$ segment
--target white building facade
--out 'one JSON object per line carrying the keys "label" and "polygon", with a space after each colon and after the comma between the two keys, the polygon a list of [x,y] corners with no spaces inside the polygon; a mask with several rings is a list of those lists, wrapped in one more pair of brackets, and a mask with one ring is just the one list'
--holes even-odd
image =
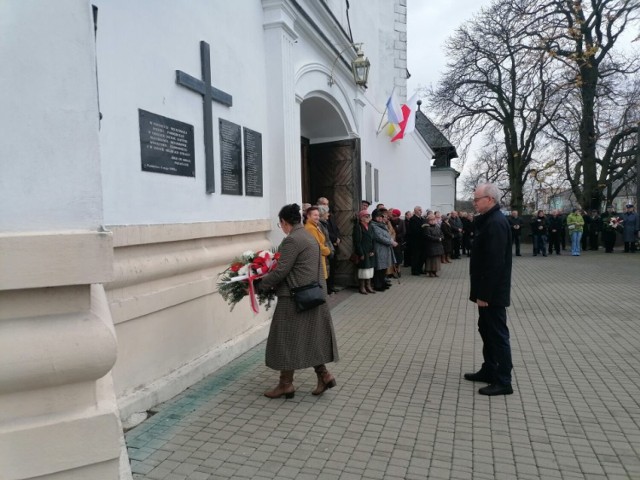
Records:
{"label": "white building facade", "polygon": [[[0,125],[3,131],[0,188],[0,471],[7,479],[45,479],[128,478],[120,420],[167,400],[266,338],[270,312],[253,313],[245,300],[231,312],[216,291],[217,276],[241,251],[276,247],[282,237],[276,226],[277,211],[285,204],[329,197],[346,241],[341,255],[340,277],[348,283],[351,222],[362,198],[404,210],[431,203],[431,149],[418,134],[392,144],[384,133],[377,133],[387,99],[393,90],[400,101],[406,99],[406,0],[351,0],[348,11],[345,1],[292,0],[190,1],[65,0],[58,2],[12,0],[2,5],[0,27],[10,41],[0,43],[0,104]],[[146,161],[145,149],[154,146],[145,136],[148,118],[178,130],[187,150],[171,170]],[[212,128],[205,129],[203,95],[179,83],[176,70],[202,81],[203,41],[209,46],[211,85],[231,97],[228,103],[211,102]],[[367,89],[356,86],[348,67],[356,55],[351,43],[359,43],[372,64]],[[259,165],[257,174],[244,160],[251,147]],[[231,138],[232,148],[223,148],[229,124],[241,135]],[[213,146],[213,169],[206,165],[206,145]],[[257,147],[244,145],[248,138],[259,139]]]}

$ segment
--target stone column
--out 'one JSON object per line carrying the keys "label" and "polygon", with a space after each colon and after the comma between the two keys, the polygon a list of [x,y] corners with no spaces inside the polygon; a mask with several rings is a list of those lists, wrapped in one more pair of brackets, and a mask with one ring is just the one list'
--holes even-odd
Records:
{"label": "stone column", "polygon": [[4,66],[0,71],[0,130],[8,134],[0,136],[0,259],[0,479],[74,480],[131,478],[110,371],[116,360],[117,342],[102,283],[111,280],[113,267],[112,235],[102,229],[102,192],[98,136],[99,120],[93,23],[90,3],[83,0],[67,0],[63,2],[13,2],[0,18],[0,31],[6,32],[8,41],[0,42],[0,57]]}
{"label": "stone column", "polygon": [[271,133],[267,149],[270,168],[270,184],[271,212],[277,212],[282,205],[295,202],[301,203],[301,178],[300,109],[295,96],[295,77],[294,54],[295,43],[298,36],[294,29],[296,13],[285,0],[263,0],[267,79],[269,95],[268,104],[268,113]]}

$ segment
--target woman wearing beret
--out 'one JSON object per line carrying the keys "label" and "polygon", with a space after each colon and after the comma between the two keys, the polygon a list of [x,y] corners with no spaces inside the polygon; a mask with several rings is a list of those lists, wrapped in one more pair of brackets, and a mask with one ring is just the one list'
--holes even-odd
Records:
{"label": "woman wearing beret", "polygon": [[269,398],[293,398],[295,393],[293,382],[294,370],[313,367],[317,376],[317,385],[311,394],[318,395],[337,384],[335,379],[324,364],[338,360],[337,343],[329,309],[326,303],[299,313],[291,296],[291,289],[308,285],[315,282],[319,283],[326,292],[325,279],[320,248],[315,238],[307,232],[301,222],[300,207],[296,204],[283,206],[279,213],[279,226],[286,235],[279,248],[280,256],[277,267],[261,279],[258,285],[261,290],[274,289],[278,300],[272,319],[266,347],[266,365],[272,369],[280,371],[280,381],[276,387],[263,394]]}

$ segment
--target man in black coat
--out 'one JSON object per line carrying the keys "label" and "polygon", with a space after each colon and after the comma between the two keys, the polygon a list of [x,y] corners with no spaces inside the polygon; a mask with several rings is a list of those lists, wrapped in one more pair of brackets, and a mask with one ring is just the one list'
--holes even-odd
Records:
{"label": "man in black coat", "polygon": [[464,373],[465,380],[487,382],[488,386],[479,389],[479,393],[485,395],[503,395],[512,394],[511,377],[512,363],[509,330],[507,326],[506,308],[510,305],[512,259],[511,246],[512,241],[510,225],[498,206],[499,190],[495,185],[488,183],[477,186],[474,196],[474,207],[479,214],[474,221],[475,233],[470,262],[470,301],[477,303],[479,315],[478,326],[483,343],[483,365],[477,373]]}
{"label": "man in black coat", "polygon": [[423,239],[423,231],[422,226],[425,222],[422,216],[422,207],[416,206],[409,222],[409,228],[407,235],[408,245],[410,249],[411,261],[411,275],[418,276],[423,273],[423,266],[425,262],[425,251]]}
{"label": "man in black coat", "polygon": [[521,256],[520,249],[520,244],[521,232],[524,222],[519,216],[518,211],[515,210],[511,212],[511,215],[508,220],[510,224],[513,244],[515,245],[515,256]]}
{"label": "man in black coat", "polygon": [[549,240],[548,247],[548,253],[552,255],[554,248],[557,255],[560,255],[561,236],[561,232],[564,227],[563,223],[563,219],[561,215],[559,210],[554,210],[551,216],[548,221]]}

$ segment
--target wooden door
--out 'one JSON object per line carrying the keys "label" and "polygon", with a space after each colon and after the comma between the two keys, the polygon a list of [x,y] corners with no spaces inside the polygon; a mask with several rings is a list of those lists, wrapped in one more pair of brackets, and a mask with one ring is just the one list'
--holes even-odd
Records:
{"label": "wooden door", "polygon": [[325,197],[329,199],[333,217],[340,230],[341,243],[338,253],[338,262],[336,274],[336,284],[345,286],[355,284],[355,268],[348,260],[353,251],[352,239],[355,216],[360,206],[361,196],[360,145],[359,138],[319,144],[312,144],[307,146],[307,158],[308,186],[310,196],[309,200],[313,205],[319,197]]}

